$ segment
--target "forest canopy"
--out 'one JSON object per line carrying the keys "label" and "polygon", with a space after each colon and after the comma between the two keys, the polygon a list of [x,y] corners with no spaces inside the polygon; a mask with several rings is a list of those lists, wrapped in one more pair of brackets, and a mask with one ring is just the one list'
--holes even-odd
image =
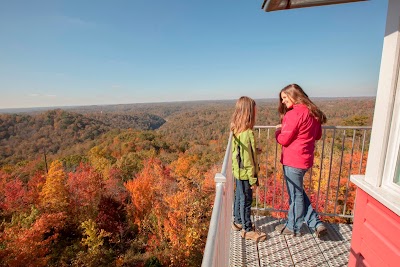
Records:
{"label": "forest canopy", "polygon": [[[60,266],[200,266],[205,244],[214,196],[214,174],[220,170],[229,134],[229,125],[235,102],[231,100],[100,106],[96,106],[0,114],[0,266]],[[327,98],[313,100],[328,116],[328,125],[371,125],[373,114],[375,98]],[[256,100],[258,109],[256,125],[275,125],[280,123],[277,111],[277,99],[267,100]]]}

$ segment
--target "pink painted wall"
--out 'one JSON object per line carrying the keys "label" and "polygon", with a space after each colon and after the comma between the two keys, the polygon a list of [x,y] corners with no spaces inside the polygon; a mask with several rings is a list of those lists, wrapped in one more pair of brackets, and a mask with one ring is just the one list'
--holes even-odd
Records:
{"label": "pink painted wall", "polygon": [[349,262],[349,266],[353,267],[366,266],[371,267],[400,266],[400,217],[388,209],[375,199],[359,188],[357,190],[355,215],[354,220]]}

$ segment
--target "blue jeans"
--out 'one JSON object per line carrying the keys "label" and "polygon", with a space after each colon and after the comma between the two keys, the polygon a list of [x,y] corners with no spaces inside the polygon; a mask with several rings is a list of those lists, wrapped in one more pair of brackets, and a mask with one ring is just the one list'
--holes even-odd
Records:
{"label": "blue jeans", "polygon": [[286,181],[287,189],[289,197],[289,204],[288,219],[286,224],[286,228],[298,234],[304,221],[310,228],[315,229],[321,222],[316,212],[312,207],[311,203],[308,197],[303,188],[303,178],[307,170],[285,166],[284,164],[283,168],[284,176]]}
{"label": "blue jeans", "polygon": [[240,180],[235,178],[236,184],[235,196],[234,205],[234,222],[238,224],[242,224],[243,229],[247,232],[252,231],[251,213],[252,195],[252,190],[248,180]]}

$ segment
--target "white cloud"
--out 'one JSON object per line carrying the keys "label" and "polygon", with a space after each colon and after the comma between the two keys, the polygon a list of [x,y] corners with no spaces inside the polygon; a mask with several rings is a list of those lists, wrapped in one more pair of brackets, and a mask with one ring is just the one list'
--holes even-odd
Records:
{"label": "white cloud", "polygon": [[74,26],[85,27],[92,27],[96,25],[95,23],[76,17],[67,16],[63,15],[59,15],[55,17],[57,21],[61,23],[70,25]]}
{"label": "white cloud", "polygon": [[31,97],[44,98],[54,98],[58,96],[54,94],[42,94],[32,93],[27,95]]}

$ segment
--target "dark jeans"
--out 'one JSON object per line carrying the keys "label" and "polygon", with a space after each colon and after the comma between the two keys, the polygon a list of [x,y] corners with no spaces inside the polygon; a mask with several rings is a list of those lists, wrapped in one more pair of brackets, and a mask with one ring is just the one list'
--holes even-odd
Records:
{"label": "dark jeans", "polygon": [[287,220],[286,226],[288,229],[297,233],[299,232],[304,221],[310,228],[315,229],[321,222],[316,212],[312,207],[311,203],[308,197],[303,188],[303,178],[307,170],[287,166],[283,166],[284,175],[286,182],[289,199],[288,222]]}
{"label": "dark jeans", "polygon": [[236,183],[235,197],[234,206],[234,222],[242,225],[243,229],[247,232],[252,231],[251,213],[252,195],[252,190],[248,180],[243,180],[235,179]]}

